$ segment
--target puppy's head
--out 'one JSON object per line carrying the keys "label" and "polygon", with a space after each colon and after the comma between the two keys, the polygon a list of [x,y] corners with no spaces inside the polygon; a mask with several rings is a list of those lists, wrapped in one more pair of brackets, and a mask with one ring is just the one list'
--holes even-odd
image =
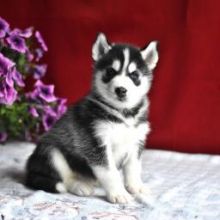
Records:
{"label": "puppy's head", "polygon": [[158,61],[157,42],[153,41],[146,47],[142,49],[129,45],[123,44],[110,44],[103,33],[100,33],[97,38],[93,45],[92,52],[92,56],[95,62],[94,69],[94,77],[93,90],[106,100],[110,104],[118,108],[131,108],[138,104],[145,96],[148,92],[151,84],[152,76],[152,72],[156,66]]}

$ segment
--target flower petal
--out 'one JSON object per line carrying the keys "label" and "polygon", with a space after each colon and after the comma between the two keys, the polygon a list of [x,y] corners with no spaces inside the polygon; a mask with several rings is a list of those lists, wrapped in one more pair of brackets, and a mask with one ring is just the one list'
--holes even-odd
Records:
{"label": "flower petal", "polygon": [[20,73],[15,69],[14,70],[12,73],[12,77],[15,82],[18,86],[23,87],[25,86],[25,84],[22,77],[22,74]]}
{"label": "flower petal", "polygon": [[31,115],[36,118],[40,116],[39,115],[35,107],[31,106],[28,110]]}
{"label": "flower petal", "polygon": [[28,27],[30,28],[27,28],[23,30],[16,28],[10,32],[12,33],[10,34],[14,34],[20,36],[20,37],[29,38],[32,36],[33,32],[33,27]]}
{"label": "flower petal", "polygon": [[44,114],[42,118],[42,123],[45,130],[46,131],[48,131],[53,125],[56,121],[56,117],[55,117],[52,115],[48,114]]}
{"label": "flower petal", "polygon": [[45,64],[41,64],[43,65],[35,65],[32,70],[33,71],[33,75],[35,79],[39,79],[43,77],[45,74],[47,70],[47,65]]}
{"label": "flower petal", "polygon": [[6,40],[11,48],[21,53],[25,53],[27,51],[27,47],[24,39],[18,35],[12,33],[9,37],[6,38]]}
{"label": "flower petal", "polygon": [[36,31],[35,34],[35,36],[42,49],[45,51],[48,51],[48,48],[42,36],[39,31]]}
{"label": "flower petal", "polygon": [[7,32],[8,34],[9,29],[9,25],[7,21],[0,17],[0,38],[4,38],[6,34]]}
{"label": "flower petal", "polygon": [[5,75],[10,71],[13,66],[15,66],[15,63],[6,57],[1,53],[0,54],[0,76]]}

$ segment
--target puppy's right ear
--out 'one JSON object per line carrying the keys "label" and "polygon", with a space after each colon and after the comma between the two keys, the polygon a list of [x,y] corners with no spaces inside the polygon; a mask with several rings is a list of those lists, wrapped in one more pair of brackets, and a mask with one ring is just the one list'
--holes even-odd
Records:
{"label": "puppy's right ear", "polygon": [[108,43],[106,36],[102,33],[99,33],[95,42],[93,45],[92,50],[92,56],[94,61],[95,61],[99,60],[102,56],[108,52],[111,47]]}

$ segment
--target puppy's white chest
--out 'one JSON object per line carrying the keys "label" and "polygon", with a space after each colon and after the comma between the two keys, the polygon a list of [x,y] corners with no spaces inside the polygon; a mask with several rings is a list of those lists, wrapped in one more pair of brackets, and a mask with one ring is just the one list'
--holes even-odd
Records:
{"label": "puppy's white chest", "polygon": [[137,126],[133,124],[127,125],[123,123],[121,123],[107,122],[101,121],[96,124],[95,129],[96,127],[96,134],[101,140],[103,145],[110,149],[113,156],[116,164],[120,164],[123,159],[138,150],[139,144],[140,141],[144,141],[147,133],[148,133],[149,129],[149,127],[148,123],[144,123]]}

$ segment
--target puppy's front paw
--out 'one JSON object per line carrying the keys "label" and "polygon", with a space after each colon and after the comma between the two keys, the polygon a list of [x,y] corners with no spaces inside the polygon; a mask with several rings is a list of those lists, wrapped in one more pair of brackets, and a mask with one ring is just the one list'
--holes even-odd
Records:
{"label": "puppy's front paw", "polygon": [[133,197],[125,190],[122,192],[112,192],[107,195],[108,200],[112,203],[128,203],[133,200]]}
{"label": "puppy's front paw", "polygon": [[149,188],[143,184],[130,184],[126,186],[126,187],[129,193],[130,192],[132,194],[142,194],[147,195],[151,194],[151,192]]}

